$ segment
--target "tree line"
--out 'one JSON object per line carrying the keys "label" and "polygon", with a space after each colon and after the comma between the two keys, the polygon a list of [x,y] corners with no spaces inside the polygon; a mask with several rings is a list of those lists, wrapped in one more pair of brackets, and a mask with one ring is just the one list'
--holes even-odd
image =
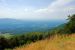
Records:
{"label": "tree line", "polygon": [[[14,47],[17,47],[25,44],[28,44],[32,42],[34,42],[39,40],[45,39],[49,37],[50,38],[52,35],[54,35],[54,34],[58,34],[58,33],[65,33],[66,34],[67,33],[70,34],[70,33],[75,33],[75,14],[72,15],[72,16],[69,15],[67,20],[69,21],[67,23],[66,22],[63,29],[59,29],[59,26],[58,29],[52,29],[52,30],[46,32],[30,32],[30,33],[27,33],[22,35],[17,35],[17,36],[14,35],[14,36],[13,36],[8,39],[3,36],[0,36],[0,50],[4,50],[5,48],[10,48],[13,49]],[[65,32],[67,32],[65,33]]]}

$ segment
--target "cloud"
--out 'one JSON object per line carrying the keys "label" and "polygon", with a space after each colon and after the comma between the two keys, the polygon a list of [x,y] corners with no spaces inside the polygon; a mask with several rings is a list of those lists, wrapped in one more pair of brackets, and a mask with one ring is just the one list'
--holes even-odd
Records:
{"label": "cloud", "polygon": [[72,14],[74,14],[75,12],[75,5],[70,3],[75,2],[74,0],[56,0],[53,2],[46,8],[36,10],[35,12],[37,12],[37,14],[42,14],[40,16],[46,17],[48,20],[55,19],[66,19],[67,17],[67,15]]}
{"label": "cloud", "polygon": [[[19,7],[18,9],[18,7],[14,9],[9,7],[7,3],[5,2],[4,1],[4,0],[2,1],[4,2],[2,6],[0,3],[0,18],[14,18],[18,19],[31,20],[51,20],[55,19],[53,20],[58,19],[66,19],[67,17],[66,16],[70,14],[74,14],[75,12],[75,5],[70,3],[75,2],[74,0],[56,0],[51,3],[46,7],[44,8],[40,8],[38,9],[35,7],[32,8],[32,7],[27,8],[29,7]],[[20,1],[21,0],[19,0],[19,1]]]}
{"label": "cloud", "polygon": [[75,2],[74,0],[55,0],[55,1],[51,3],[48,7],[48,8],[43,9],[39,9],[38,11],[43,13],[46,12],[48,13],[44,14],[42,15],[46,15],[47,14],[47,17],[48,15],[50,19],[66,19],[67,17],[67,15],[71,14],[75,14],[75,5],[70,3]]}

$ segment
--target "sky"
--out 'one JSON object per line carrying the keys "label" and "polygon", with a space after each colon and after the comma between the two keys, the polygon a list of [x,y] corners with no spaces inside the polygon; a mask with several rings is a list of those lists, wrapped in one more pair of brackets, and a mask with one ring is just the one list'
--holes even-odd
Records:
{"label": "sky", "polygon": [[61,19],[59,20],[63,19],[62,20],[66,19],[68,15],[70,15],[75,14],[75,0],[0,0],[0,18],[10,18],[15,19],[28,20],[58,20]]}

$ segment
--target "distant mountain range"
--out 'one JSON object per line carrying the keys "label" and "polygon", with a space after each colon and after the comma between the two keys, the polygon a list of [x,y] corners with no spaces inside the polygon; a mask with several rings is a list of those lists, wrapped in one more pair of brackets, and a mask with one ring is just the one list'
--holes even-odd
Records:
{"label": "distant mountain range", "polygon": [[62,20],[60,21],[61,20],[57,20],[51,21],[53,20],[49,21],[30,21],[18,20],[14,19],[4,18],[5,19],[0,19],[0,33],[9,33],[18,34],[28,32],[42,31],[48,31],[46,30],[53,28],[51,27],[55,27],[67,21]]}

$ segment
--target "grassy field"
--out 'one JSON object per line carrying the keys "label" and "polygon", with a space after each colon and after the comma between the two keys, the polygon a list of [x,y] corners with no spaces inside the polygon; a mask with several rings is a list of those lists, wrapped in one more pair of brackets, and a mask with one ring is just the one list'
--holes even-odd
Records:
{"label": "grassy field", "polygon": [[21,47],[18,47],[12,50],[75,50],[75,34],[70,34],[72,35],[56,35],[48,39],[43,40],[35,42],[36,43],[32,43],[30,44],[25,46],[25,45]]}

